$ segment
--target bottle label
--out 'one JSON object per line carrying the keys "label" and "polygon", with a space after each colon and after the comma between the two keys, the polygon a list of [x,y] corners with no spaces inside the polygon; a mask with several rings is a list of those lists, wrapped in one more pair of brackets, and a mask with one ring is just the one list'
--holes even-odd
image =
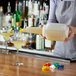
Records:
{"label": "bottle label", "polygon": [[12,23],[11,25],[12,17],[13,16],[8,15],[6,17],[5,15],[4,22],[5,22],[4,25],[5,26],[11,27]]}
{"label": "bottle label", "polygon": [[36,49],[42,49],[42,38],[38,35],[36,35]]}
{"label": "bottle label", "polygon": [[51,48],[51,41],[46,39],[45,40],[45,48]]}
{"label": "bottle label", "polygon": [[31,27],[32,25],[32,18],[28,18],[28,26]]}

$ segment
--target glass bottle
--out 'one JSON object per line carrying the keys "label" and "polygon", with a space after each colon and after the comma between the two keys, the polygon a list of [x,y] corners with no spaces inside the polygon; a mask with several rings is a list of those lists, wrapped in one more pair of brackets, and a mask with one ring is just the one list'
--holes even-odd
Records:
{"label": "glass bottle", "polygon": [[27,21],[28,18],[28,1],[26,1],[25,13],[25,17]]}
{"label": "glass bottle", "polygon": [[36,50],[41,50],[42,48],[42,39],[40,35],[36,35]]}
{"label": "glass bottle", "polygon": [[[21,17],[22,17],[21,13],[19,12],[19,10],[18,10],[18,4],[20,3],[18,1],[16,1],[16,5],[15,5],[15,12],[14,12],[12,17],[13,19],[12,22],[13,22],[13,28],[15,26],[14,30],[17,30],[17,28],[16,27],[17,27],[16,23],[19,23],[21,27]],[[15,23],[15,22],[17,22]],[[15,18],[14,18],[15,17]],[[15,19],[15,20],[14,19]],[[15,25],[16,25],[16,26]]]}
{"label": "glass bottle", "polygon": [[31,49],[36,49],[36,35],[34,34],[29,34],[28,41],[28,48]]}
{"label": "glass bottle", "polygon": [[7,10],[6,15],[10,15],[11,16],[12,15],[11,10],[10,2],[8,2]]}
{"label": "glass bottle", "polygon": [[4,19],[3,7],[1,5],[0,10],[0,28],[4,27],[3,26],[3,17]]}
{"label": "glass bottle", "polygon": [[5,20],[5,25],[3,26],[7,26],[8,29],[10,29],[12,24],[12,16],[11,9],[10,2],[8,2],[7,11],[5,15],[4,22]]}
{"label": "glass bottle", "polygon": [[24,20],[25,16],[25,12],[26,14],[25,9],[25,0],[23,0],[23,4],[22,13],[22,17]]}

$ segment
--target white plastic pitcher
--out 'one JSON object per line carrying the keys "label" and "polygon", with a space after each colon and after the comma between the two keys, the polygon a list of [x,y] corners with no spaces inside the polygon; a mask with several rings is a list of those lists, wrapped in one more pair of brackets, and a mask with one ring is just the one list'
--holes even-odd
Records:
{"label": "white plastic pitcher", "polygon": [[46,37],[48,40],[60,41],[64,41],[68,36],[69,30],[68,26],[64,24],[54,23],[49,23],[46,25],[46,29],[44,26],[43,33]]}

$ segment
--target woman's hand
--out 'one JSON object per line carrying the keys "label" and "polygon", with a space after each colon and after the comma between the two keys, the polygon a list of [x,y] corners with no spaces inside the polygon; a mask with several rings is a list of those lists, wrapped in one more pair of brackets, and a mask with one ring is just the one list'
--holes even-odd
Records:
{"label": "woman's hand", "polygon": [[68,28],[69,26],[69,33],[68,38],[67,38],[63,41],[66,42],[74,37],[74,33],[75,35],[74,30],[75,30],[74,27],[73,27],[69,25]]}

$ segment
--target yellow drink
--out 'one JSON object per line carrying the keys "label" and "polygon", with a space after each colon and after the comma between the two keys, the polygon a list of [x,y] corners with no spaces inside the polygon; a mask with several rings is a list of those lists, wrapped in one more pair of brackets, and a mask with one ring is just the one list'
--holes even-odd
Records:
{"label": "yellow drink", "polygon": [[27,28],[22,30],[22,32],[32,33],[37,34],[42,34],[42,29],[38,27],[27,27]]}
{"label": "yellow drink", "polygon": [[8,41],[10,36],[13,35],[13,32],[5,32],[0,35],[3,35],[5,40]]}
{"label": "yellow drink", "polygon": [[25,45],[25,41],[17,40],[19,41],[12,41],[12,42],[14,45],[16,49],[18,49]]}
{"label": "yellow drink", "polygon": [[4,41],[8,41],[10,36],[13,35],[13,32],[5,32],[0,34],[3,35],[4,39],[6,40]]}
{"label": "yellow drink", "polygon": [[59,41],[64,41],[66,37],[65,31],[60,31],[62,30],[58,31],[60,30],[45,30],[46,37],[48,40]]}

